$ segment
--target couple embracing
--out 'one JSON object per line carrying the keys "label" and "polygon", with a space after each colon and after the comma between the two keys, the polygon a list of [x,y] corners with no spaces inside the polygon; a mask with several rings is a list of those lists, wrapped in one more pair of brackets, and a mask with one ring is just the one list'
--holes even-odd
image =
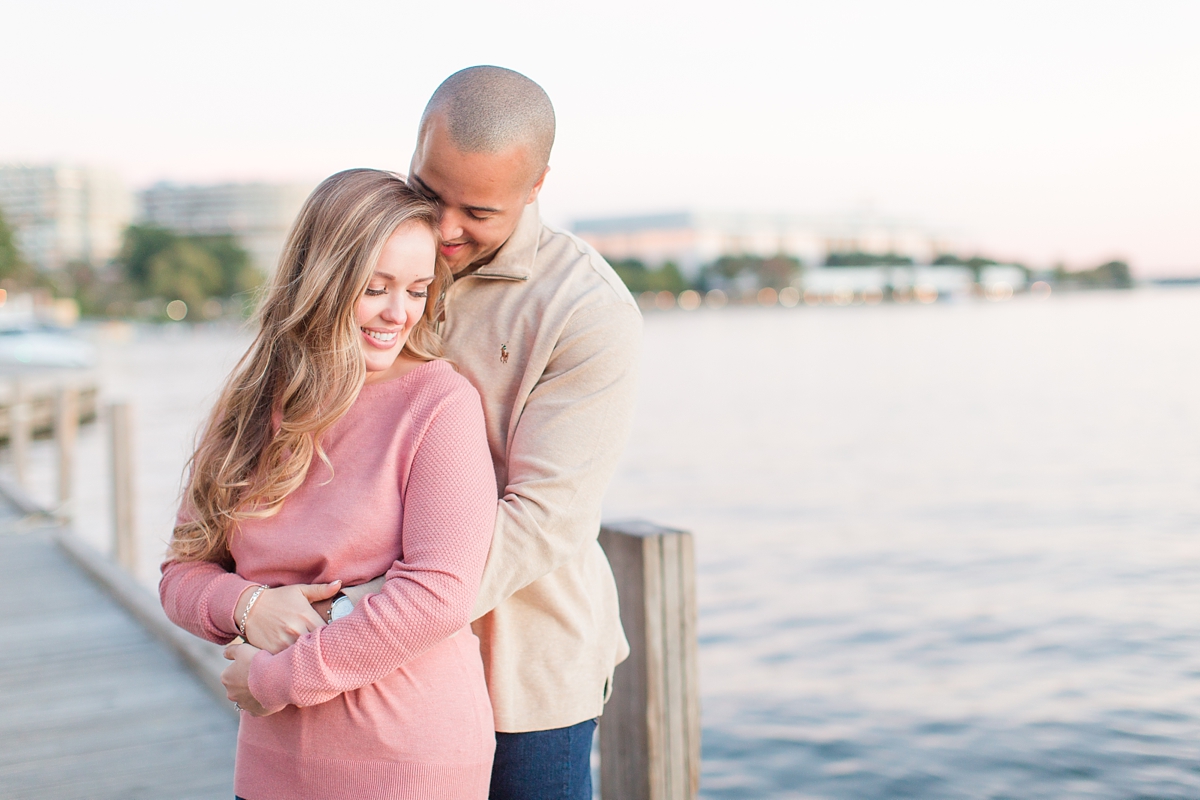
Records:
{"label": "couple embracing", "polygon": [[312,193],[296,221],[259,311],[259,334],[229,378],[199,439],[159,588],[163,606],[176,625],[227,647],[223,683],[241,712],[234,791],[245,800],[412,798],[590,799],[590,750],[615,667],[627,654],[611,569],[597,542],[602,497],[630,428],[641,320],[631,296],[610,267],[587,245],[540,222],[538,205],[556,126],[550,100],[538,85],[512,70],[476,66],[453,75],[438,88],[425,110],[407,180],[376,170],[351,170],[331,176]]}

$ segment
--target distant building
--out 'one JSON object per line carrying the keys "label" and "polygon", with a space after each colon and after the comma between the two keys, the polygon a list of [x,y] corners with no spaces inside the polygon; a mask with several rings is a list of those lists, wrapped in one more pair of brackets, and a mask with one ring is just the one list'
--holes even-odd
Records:
{"label": "distant building", "polygon": [[252,183],[208,185],[182,185],[170,183],[159,183],[140,193],[142,222],[166,228],[181,234],[210,235],[234,235],[247,251],[258,268],[269,274],[275,268],[291,225],[313,187],[309,185]]}
{"label": "distant building", "polygon": [[806,291],[814,291],[820,294],[848,293],[854,295],[875,291],[894,290],[913,290],[927,287],[934,290],[934,296],[950,296],[968,294],[974,285],[974,276],[970,269],[960,266],[867,266],[863,267],[837,267],[808,270],[802,277],[801,284]]}
{"label": "distant building", "polygon": [[122,233],[133,217],[135,199],[122,180],[113,172],[89,167],[58,165],[2,165],[0,169],[0,210],[15,234],[16,242],[25,258],[40,271],[56,271],[75,261],[101,264],[114,256],[120,247]]}
{"label": "distant building", "polygon": [[913,292],[931,294],[934,298],[970,295],[977,287],[994,299],[1011,297],[1014,292],[1025,289],[1028,279],[1026,271],[1017,265],[990,265],[982,268],[976,282],[976,274],[969,268],[961,265],[911,266],[878,265],[857,267],[831,267],[806,270],[796,281],[797,287],[821,296],[831,295],[860,296],[874,292],[880,296],[889,291]]}
{"label": "distant building", "polygon": [[821,217],[800,217],[784,215],[688,212],[577,220],[572,227],[574,232],[606,256],[615,259],[635,258],[652,267],[672,260],[685,274],[694,275],[700,267],[722,256],[755,255],[766,257],[780,254],[796,257],[807,265],[819,265],[829,253],[854,251],[907,255],[918,261],[928,261],[951,248],[945,238],[913,224],[869,214]]}

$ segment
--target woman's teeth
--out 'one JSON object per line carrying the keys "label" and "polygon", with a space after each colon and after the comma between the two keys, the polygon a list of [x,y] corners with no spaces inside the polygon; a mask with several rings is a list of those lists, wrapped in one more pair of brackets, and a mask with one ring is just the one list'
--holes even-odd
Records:
{"label": "woman's teeth", "polygon": [[385,343],[394,341],[397,335],[396,331],[387,333],[367,330],[363,329],[366,334],[376,340]]}

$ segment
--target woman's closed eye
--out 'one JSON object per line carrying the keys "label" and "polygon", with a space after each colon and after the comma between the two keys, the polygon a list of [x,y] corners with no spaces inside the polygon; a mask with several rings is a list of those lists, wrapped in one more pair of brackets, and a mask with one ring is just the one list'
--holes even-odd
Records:
{"label": "woman's closed eye", "polygon": [[420,299],[427,298],[428,296],[428,289],[423,289],[421,290],[409,290],[410,296]]}
{"label": "woman's closed eye", "polygon": [[365,295],[373,297],[383,295],[387,293],[387,288],[374,288],[368,287],[365,291]]}

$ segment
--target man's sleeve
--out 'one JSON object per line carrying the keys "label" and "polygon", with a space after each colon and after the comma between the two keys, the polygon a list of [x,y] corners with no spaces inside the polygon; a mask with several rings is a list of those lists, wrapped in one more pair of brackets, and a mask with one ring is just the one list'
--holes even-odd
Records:
{"label": "man's sleeve", "polygon": [[498,505],[495,531],[473,619],[485,615],[510,596],[574,558],[583,547],[597,538],[602,499],[628,438],[634,408],[642,324],[640,313],[631,304],[619,303],[575,313],[563,330],[541,379],[529,395],[507,449],[507,484]]}

